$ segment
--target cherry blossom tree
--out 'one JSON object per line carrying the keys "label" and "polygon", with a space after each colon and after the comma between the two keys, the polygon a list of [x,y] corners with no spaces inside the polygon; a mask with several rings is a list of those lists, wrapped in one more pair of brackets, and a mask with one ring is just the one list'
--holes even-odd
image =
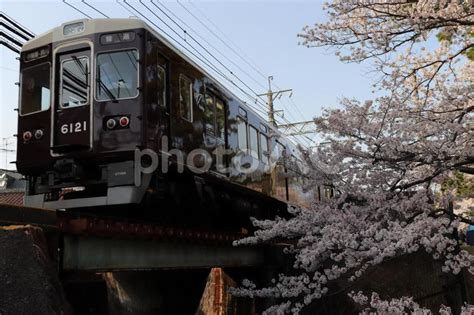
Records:
{"label": "cherry blossom tree", "polygon": [[[432,314],[431,310],[420,307],[420,305],[414,302],[412,298],[408,297],[395,298],[390,300],[382,300],[377,293],[372,293],[371,297],[370,299],[360,291],[356,293],[352,292],[348,295],[358,304],[366,307],[362,312],[362,314],[372,314],[376,313],[381,314],[412,314],[427,315]],[[461,306],[460,315],[471,315],[474,311],[473,306],[469,305]],[[441,304],[439,311],[440,315],[448,315],[452,314],[451,308]]]}
{"label": "cherry blossom tree", "polygon": [[[282,274],[267,288],[258,288],[248,280],[236,293],[244,295],[280,298],[282,303],[269,309],[268,313],[297,313],[307,305],[329,293],[329,281],[340,279],[355,281],[370,267],[399,256],[423,250],[444,262],[443,271],[458,274],[464,267],[474,273],[473,257],[459,248],[456,229],[461,222],[472,224],[470,218],[454,213],[453,206],[456,195],[438,188],[454,172],[474,173],[473,103],[474,18],[472,2],[467,0],[334,0],[324,6],[329,18],[326,22],[305,27],[300,35],[303,44],[309,47],[326,47],[335,51],[343,62],[370,62],[377,77],[374,86],[379,96],[373,100],[363,102],[352,99],[342,99],[340,109],[328,109],[314,122],[328,145],[320,146],[316,152],[306,152],[305,156],[311,171],[308,175],[313,181],[312,185],[332,183],[341,193],[337,198],[315,203],[308,209],[290,207],[291,217],[271,220],[253,221],[259,230],[252,236],[236,243],[245,244],[286,240],[288,246],[284,251],[294,256],[294,274]],[[374,310],[422,310],[412,299],[406,297],[383,302],[374,292],[370,300],[359,294],[351,294],[352,298]],[[450,312],[449,308],[440,306],[443,313]]]}

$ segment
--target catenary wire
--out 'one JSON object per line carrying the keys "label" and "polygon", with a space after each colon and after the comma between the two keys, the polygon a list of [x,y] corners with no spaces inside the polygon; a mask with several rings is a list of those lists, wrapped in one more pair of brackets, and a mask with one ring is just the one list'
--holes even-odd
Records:
{"label": "catenary wire", "polygon": [[75,10],[86,16],[91,19],[92,19],[92,17],[79,9],[67,2],[65,1],[67,0],[63,0],[61,1]]}
{"label": "catenary wire", "polygon": [[[194,32],[197,37],[198,37],[213,49],[217,52],[224,58],[238,69],[249,78],[254,82],[260,86],[260,87],[265,88],[265,87],[261,82],[256,79],[239,65],[211,43],[204,37],[195,31]],[[157,1],[162,7],[164,9],[168,12],[182,24],[189,29],[193,29],[188,24],[171,10],[163,3],[158,0]],[[153,0],[151,0],[151,3],[171,19]]]}
{"label": "catenary wire", "polygon": [[31,31],[27,28],[21,24],[15,21],[3,11],[0,11],[0,18],[2,18],[4,19],[12,25],[14,25],[21,31],[25,34],[30,37],[35,37],[36,35]]}
{"label": "catenary wire", "polygon": [[[256,65],[249,62],[250,58],[246,54],[242,52],[245,56],[245,58],[242,56],[224,40],[197,17],[190,11],[179,1],[177,1],[184,9],[198,21],[212,34],[224,44],[228,48],[248,65],[253,69],[266,80],[268,76],[264,74]],[[241,50],[234,42],[227,37],[211,19],[207,17],[205,13],[191,1],[189,3],[198,11],[202,14],[205,19],[212,25],[226,38],[228,42],[232,43],[237,49]]]}
{"label": "catenary wire", "polygon": [[82,3],[86,4],[87,6],[91,8],[95,11],[102,15],[103,16],[107,18],[111,18],[108,15],[104,14],[104,13],[93,6],[89,4],[84,0],[82,0]]}

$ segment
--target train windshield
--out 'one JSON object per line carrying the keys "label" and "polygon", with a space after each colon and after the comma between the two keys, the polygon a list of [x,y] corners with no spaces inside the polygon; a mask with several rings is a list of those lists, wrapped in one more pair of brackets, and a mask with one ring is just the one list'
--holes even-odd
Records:
{"label": "train windshield", "polygon": [[88,103],[89,93],[89,80],[88,78],[89,74],[88,57],[82,57],[78,58],[73,55],[73,58],[65,61],[62,64],[62,72],[61,95],[61,108],[70,107],[74,107],[84,105]]}
{"label": "train windshield", "polygon": [[132,98],[138,96],[138,54],[136,50],[129,50],[125,51],[120,51],[104,53],[97,55],[97,62],[96,95],[97,100],[102,101]]}
{"label": "train windshield", "polygon": [[51,96],[50,91],[50,82],[51,68],[49,63],[45,63],[22,70],[21,95],[21,114],[23,115],[46,110],[50,107]]}

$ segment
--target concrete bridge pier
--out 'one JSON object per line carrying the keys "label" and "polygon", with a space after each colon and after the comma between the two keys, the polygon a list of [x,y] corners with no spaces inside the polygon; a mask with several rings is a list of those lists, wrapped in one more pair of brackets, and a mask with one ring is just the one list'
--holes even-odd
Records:
{"label": "concrete bridge pier", "polygon": [[109,314],[125,315],[134,314],[140,315],[151,314],[194,314],[197,310],[206,285],[206,281],[209,274],[210,269],[200,269],[202,270],[182,271],[184,270],[174,271],[170,270],[164,271],[141,271],[119,272],[109,272],[102,274],[107,286],[108,305]]}

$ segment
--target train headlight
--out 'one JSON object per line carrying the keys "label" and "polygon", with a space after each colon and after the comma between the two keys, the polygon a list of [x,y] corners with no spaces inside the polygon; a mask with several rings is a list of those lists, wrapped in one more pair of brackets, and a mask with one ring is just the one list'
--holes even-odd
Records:
{"label": "train headlight", "polygon": [[121,117],[119,121],[119,123],[121,127],[126,127],[128,126],[130,121],[129,122],[129,118],[124,116],[125,117]]}
{"label": "train headlight", "polygon": [[116,127],[116,123],[117,124],[115,119],[111,118],[107,120],[106,125],[108,129],[114,129]]}
{"label": "train headlight", "polygon": [[44,133],[41,129],[39,129],[35,131],[34,135],[35,139],[39,140],[43,137]]}
{"label": "train headlight", "polygon": [[23,140],[26,142],[30,140],[31,140],[32,136],[32,133],[29,131],[25,131],[23,134]]}

